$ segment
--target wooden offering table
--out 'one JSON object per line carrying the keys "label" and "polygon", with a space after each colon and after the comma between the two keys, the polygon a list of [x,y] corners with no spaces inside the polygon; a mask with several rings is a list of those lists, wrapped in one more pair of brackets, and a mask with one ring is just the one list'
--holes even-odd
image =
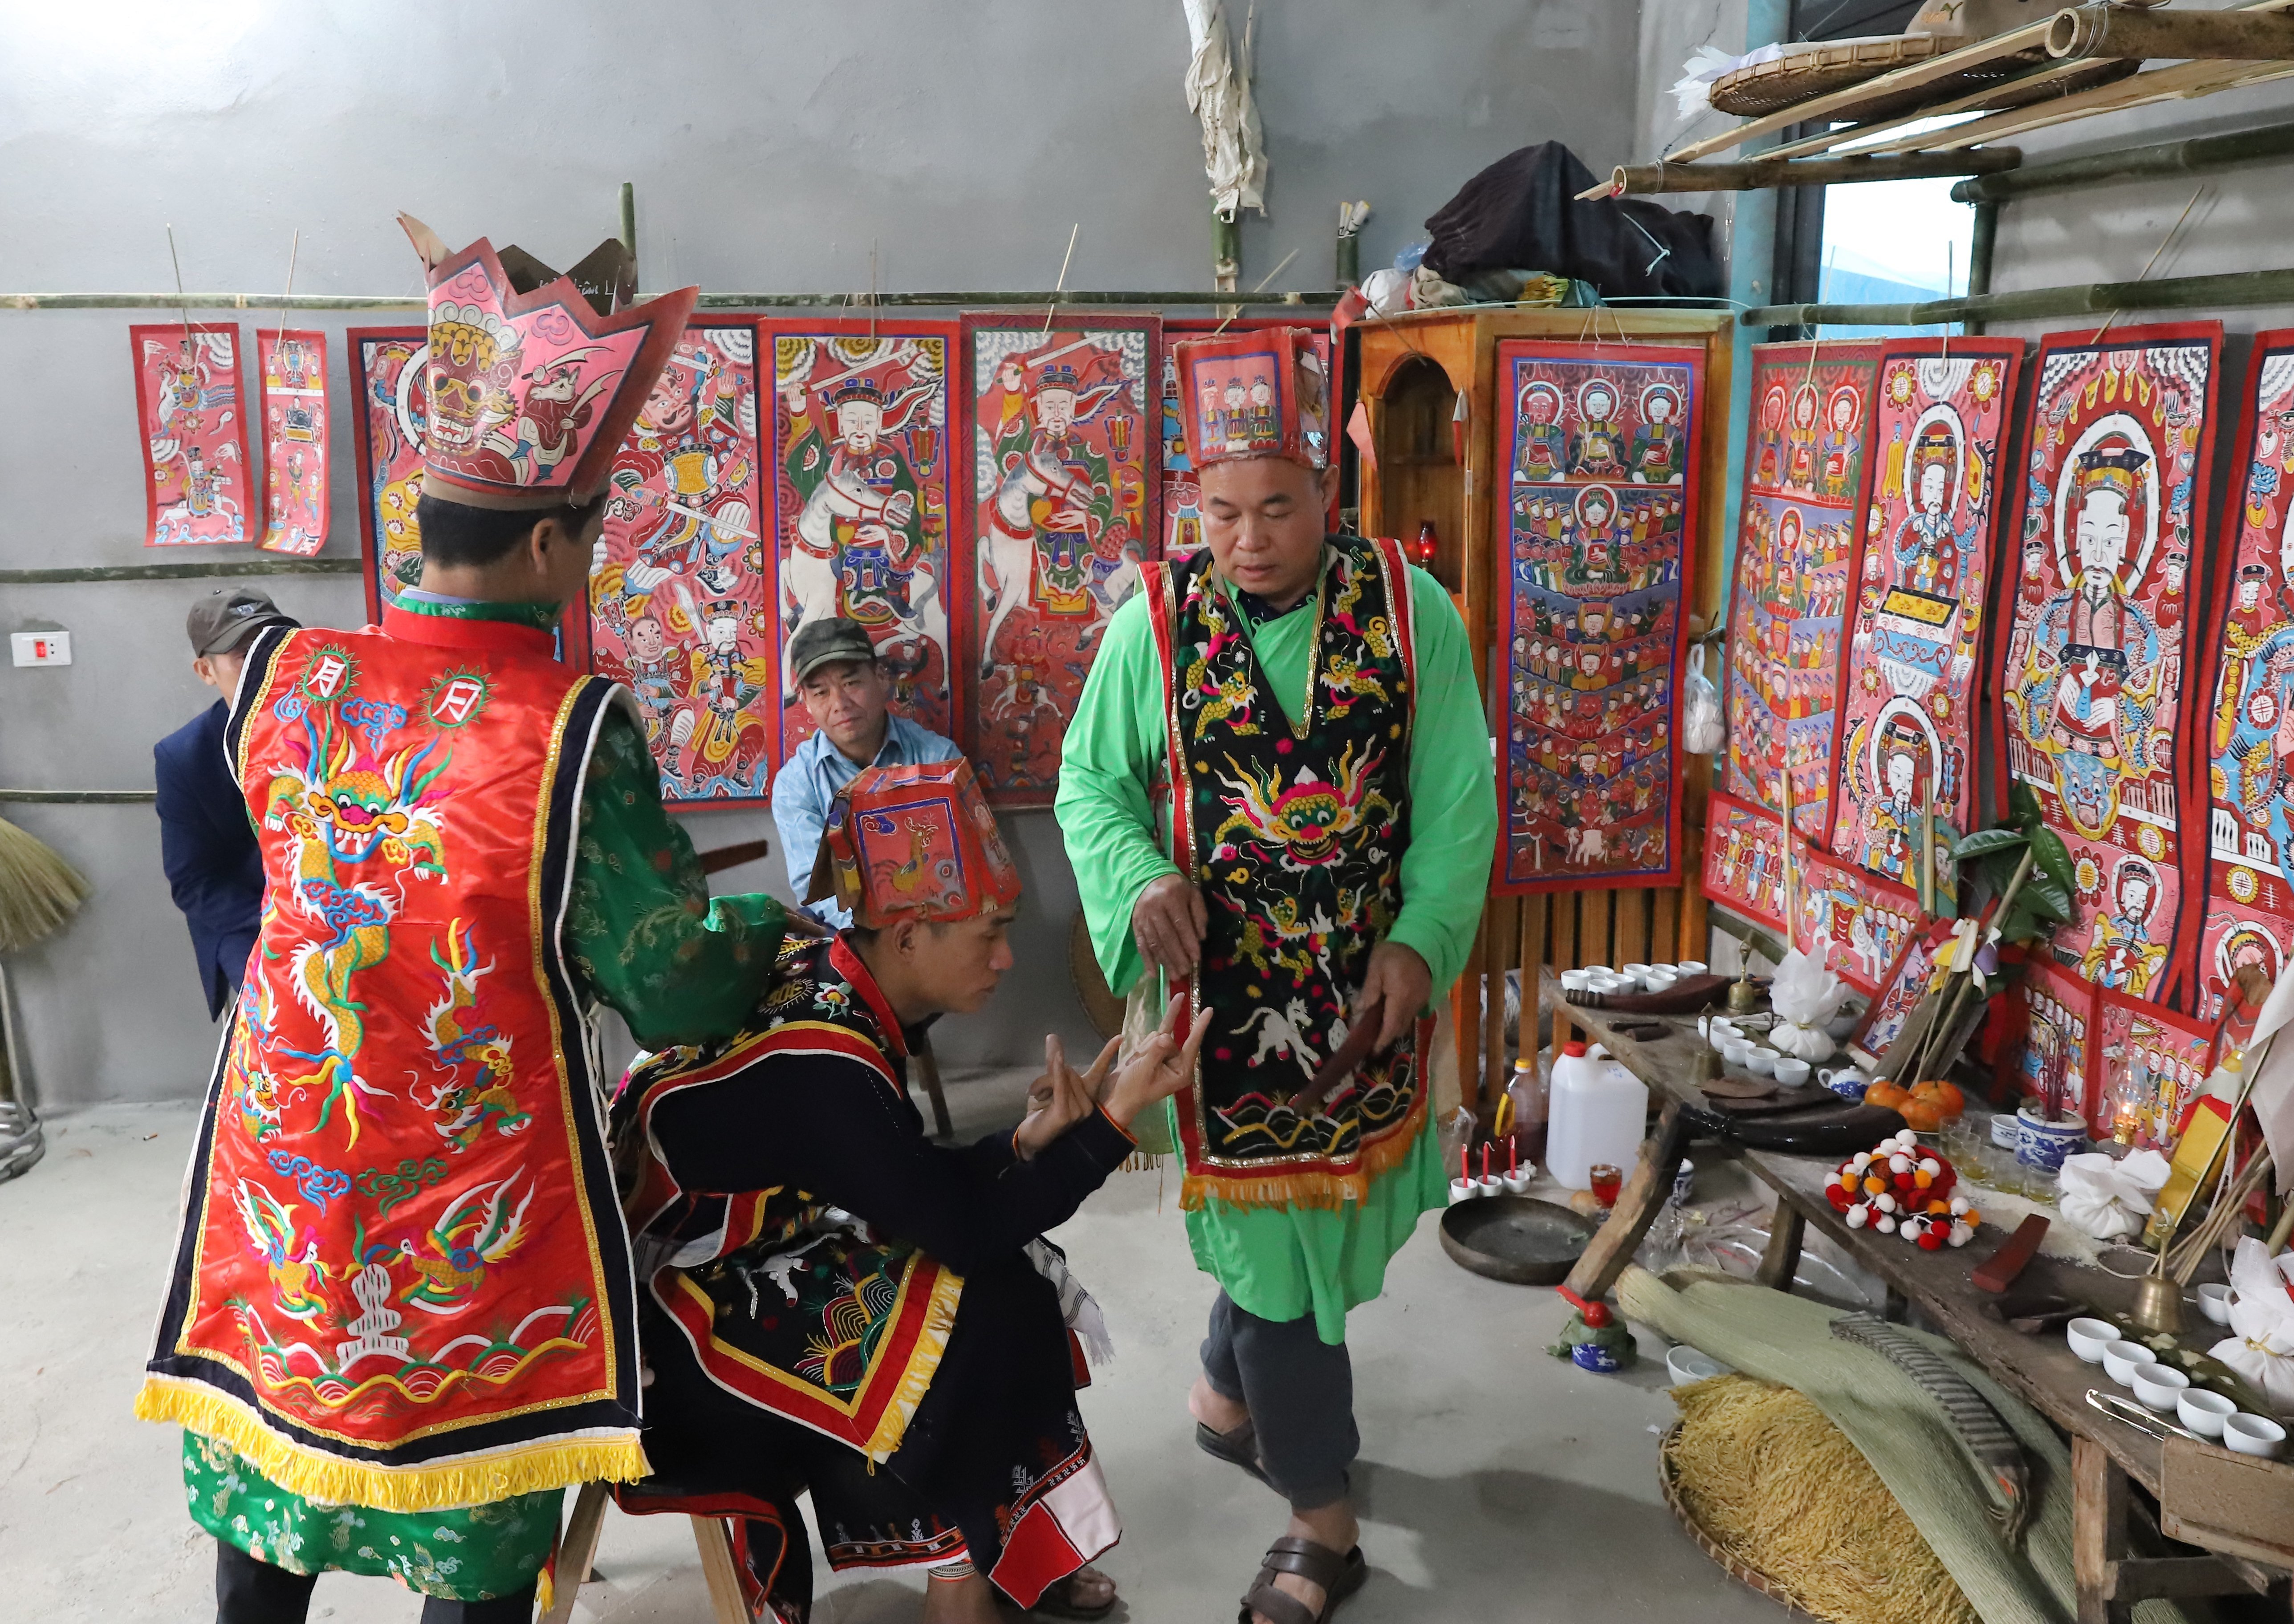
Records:
{"label": "wooden offering table", "polygon": [[[1886,1284],[1891,1319],[1915,1305],[1926,1322],[2071,1437],[2074,1481],[2074,1554],[2080,1624],[2126,1620],[2141,1598],[2267,1592],[2294,1562],[2294,1544],[2209,1534],[2205,1555],[2173,1555],[2127,1491],[2130,1480],[2157,1498],[2166,1476],[2167,1445],[2087,1406],[2087,1390],[2110,1384],[2099,1368],[2079,1361],[2059,1334],[2017,1332],[1996,1312],[2000,1298],[1973,1287],[1971,1272],[2006,1236],[1988,1224],[1965,1249],[1932,1252],[1847,1225],[1822,1193],[1836,1159],[1738,1148],[1734,1152],[1777,1196],[1777,1217],[1757,1278],[1762,1285],[1790,1290],[1807,1226],[1812,1224]],[[1688,1138],[1680,1107],[1705,1103],[1693,1079],[1702,1045],[1690,1018],[1616,1014],[1566,1003],[1550,974],[1541,978],[1541,1007],[1583,1031],[1649,1086],[1662,1105],[1657,1126],[1613,1214],[1566,1284],[1582,1296],[1606,1294],[1627,1265],[1668,1194]],[[2016,1298],[2061,1294],[2106,1315],[2132,1307],[2135,1282],[2041,1255],[2033,1258],[2013,1289]],[[2176,1475],[2190,1460],[2266,1468],[2274,1497],[2294,1506],[2294,1466],[2257,1462],[2176,1441]],[[1623,1033],[1661,1023],[1669,1029],[1664,1037],[1637,1039]],[[2177,1522],[2171,1503],[2167,1508],[2168,1528],[2191,1539],[2200,1532]],[[2263,1473],[2250,1472],[2247,1482],[2263,1484]]]}

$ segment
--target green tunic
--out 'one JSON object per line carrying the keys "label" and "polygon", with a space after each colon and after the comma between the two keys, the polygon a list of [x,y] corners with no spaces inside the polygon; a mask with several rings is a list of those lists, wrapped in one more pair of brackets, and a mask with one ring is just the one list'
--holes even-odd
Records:
{"label": "green tunic", "polygon": [[[585,778],[565,946],[568,958],[590,993],[621,1014],[640,1043],[655,1048],[730,1035],[741,1027],[775,963],[785,918],[780,904],[763,893],[710,899],[708,881],[687,835],[662,806],[658,773],[639,726],[616,707],[607,710]],[[318,1504],[277,1487],[227,1446],[187,1432],[183,1438],[183,1467],[191,1514],[203,1529],[264,1562],[300,1573],[335,1571],[395,1578],[426,1595],[470,1602],[512,1595],[533,1583],[557,1538],[562,1489],[470,1507],[406,1514]],[[442,600],[405,595],[395,606],[410,613],[553,627],[558,612],[546,605]]]}
{"label": "green tunic", "polygon": [[[1145,594],[1137,594],[1112,616],[1065,740],[1055,807],[1099,961],[1111,989],[1131,988],[1144,967],[1129,924],[1139,894],[1154,880],[1180,872],[1168,855],[1168,818],[1150,798],[1168,775],[1161,683]],[[1429,574],[1409,571],[1420,679],[1409,773],[1411,840],[1401,863],[1403,908],[1387,938],[1414,949],[1429,966],[1437,999],[1456,978],[1471,947],[1488,885],[1497,830],[1493,759],[1465,629],[1448,595]],[[1420,1214],[1445,1205],[1448,1185],[1434,1133],[1423,1130],[1402,1163],[1375,1181],[1363,1201],[1342,1210],[1293,1206],[1241,1207],[1212,1198],[1186,1217],[1194,1258],[1246,1311],[1275,1321],[1314,1315],[1322,1341],[1342,1343],[1346,1311],[1379,1295],[1387,1262],[1411,1235]],[[1294,717],[1304,700],[1315,617],[1312,593],[1289,613],[1248,628],[1254,652],[1284,714]]]}

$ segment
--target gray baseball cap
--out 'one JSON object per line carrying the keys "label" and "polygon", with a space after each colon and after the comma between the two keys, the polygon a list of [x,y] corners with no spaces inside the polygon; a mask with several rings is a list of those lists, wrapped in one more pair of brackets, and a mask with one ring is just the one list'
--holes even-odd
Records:
{"label": "gray baseball cap", "polygon": [[234,589],[216,589],[194,602],[187,617],[187,630],[195,655],[201,656],[227,653],[240,646],[258,631],[272,626],[298,627],[300,623],[281,611],[268,595],[257,589],[244,587]]}
{"label": "gray baseball cap", "polygon": [[800,683],[822,666],[840,662],[874,662],[879,656],[866,631],[858,622],[844,617],[833,617],[807,623],[789,644],[793,681]]}

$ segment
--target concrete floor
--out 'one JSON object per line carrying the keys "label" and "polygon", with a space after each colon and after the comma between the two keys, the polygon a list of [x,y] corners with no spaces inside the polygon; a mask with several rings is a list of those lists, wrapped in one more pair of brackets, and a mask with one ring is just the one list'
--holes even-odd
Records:
{"label": "concrete floor", "polygon": [[[1566,1313],[1551,1292],[1502,1286],[1468,1275],[1445,1259],[1428,1218],[1390,1269],[1386,1296],[1354,1314],[1350,1327],[1364,1454],[1357,1472],[1372,1579],[1339,1616],[1355,1624],[1447,1619],[1529,1623],[1591,1618],[1772,1624],[1782,1610],[1724,1577],[1683,1535],[1662,1504],[1655,1475],[1655,1432],[1671,1419],[1658,1340],[1643,1333],[1644,1363],[1625,1376],[1591,1376],[1543,1353]],[[182,1621],[212,1618],[212,1545],[183,1512],[175,1430],[134,1422],[129,1407],[159,1300],[193,1120],[187,1107],[109,1107],[52,1119],[48,1157],[0,1194],[0,1366],[13,1380],[0,1413],[0,1619]],[[1270,1491],[1195,1450],[1184,1401],[1211,1287],[1189,1261],[1173,1181],[1137,1172],[1115,1177],[1057,1237],[1104,1305],[1119,1354],[1082,1400],[1127,1533],[1103,1562],[1127,1598],[1115,1617],[1150,1623],[1225,1621],[1283,1514]],[[574,1614],[583,1624],[702,1623],[709,1615],[697,1560],[684,1520],[609,1514],[597,1569]],[[831,1578],[816,1554],[818,1624],[890,1624],[915,1618],[922,1579]],[[353,1624],[412,1624],[419,1604],[391,1583],[330,1575],[319,1581],[312,1615]],[[951,1087],[961,1133],[1011,1122],[1023,1080],[998,1076]]]}

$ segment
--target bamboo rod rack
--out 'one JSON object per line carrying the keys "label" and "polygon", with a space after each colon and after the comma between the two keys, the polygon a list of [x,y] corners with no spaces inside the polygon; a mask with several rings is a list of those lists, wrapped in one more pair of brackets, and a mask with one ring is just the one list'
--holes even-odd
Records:
{"label": "bamboo rod rack", "polygon": [[1740,321],[1745,326],[1835,325],[1917,326],[1978,320],[1990,322],[2139,311],[2241,306],[2294,302],[2294,270],[2273,270],[2143,281],[2107,282],[1956,297],[1914,304],[1801,304],[1752,307],[1742,313]]}
{"label": "bamboo rod rack", "polygon": [[0,584],[12,586],[285,576],[355,575],[364,567],[356,557],[274,558],[100,566],[65,566],[0,570]]}
{"label": "bamboo rod rack", "polygon": [[2190,138],[2072,158],[1973,176],[1953,188],[1954,200],[1971,204],[1997,203],[2040,193],[2073,190],[2110,183],[2200,173],[2294,156],[2294,123],[2281,123],[2233,133]]}
{"label": "bamboo rod rack", "polygon": [[1765,157],[1747,161],[1687,164],[1662,160],[1653,165],[1617,166],[1609,183],[1577,195],[1582,199],[1652,195],[1673,192],[1731,191],[1794,186],[1818,186],[1964,175],[1981,177],[2016,168],[2022,157],[2018,149],[1989,147],[1967,151],[1812,159],[1793,162]]}
{"label": "bamboo rod rack", "polygon": [[[1070,290],[1058,291],[957,291],[769,294],[751,292],[704,293],[696,301],[698,308],[718,310],[850,307],[863,312],[872,308],[1087,305],[1213,306],[1329,306],[1342,296],[1337,289],[1254,294],[1205,291]],[[264,310],[309,311],[426,310],[427,295],[380,296],[131,292],[124,293],[0,293],[0,310],[35,311],[110,309]]]}

